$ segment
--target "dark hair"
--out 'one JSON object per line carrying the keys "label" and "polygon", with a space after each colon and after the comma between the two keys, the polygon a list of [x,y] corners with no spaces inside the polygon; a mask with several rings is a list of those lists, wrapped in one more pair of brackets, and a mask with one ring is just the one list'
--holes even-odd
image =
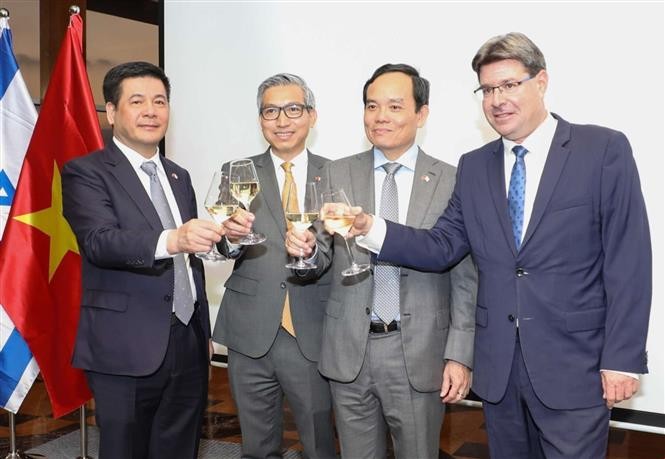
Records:
{"label": "dark hair", "polygon": [[117,106],[120,96],[120,88],[122,81],[129,78],[146,77],[152,77],[161,80],[166,90],[167,100],[170,100],[170,91],[171,89],[169,80],[161,68],[147,62],[138,61],[136,62],[129,62],[117,65],[112,68],[106,73],[103,83],[103,93],[105,101]]}
{"label": "dark hair", "polygon": [[387,73],[396,72],[402,73],[411,77],[413,89],[413,95],[416,107],[416,113],[420,110],[422,106],[429,104],[429,82],[425,78],[421,77],[418,71],[412,66],[405,64],[385,64],[378,68],[377,68],[369,80],[368,79],[363,88],[363,104],[366,104],[367,100],[367,91],[369,86],[380,76]]}
{"label": "dark hair", "polygon": [[513,32],[506,34],[493,37],[483,44],[474,57],[472,61],[472,68],[479,77],[480,68],[484,65],[503,60],[511,59],[516,60],[522,63],[532,77],[542,70],[546,69],[546,64],[544,56],[538,47],[524,34],[517,32]]}

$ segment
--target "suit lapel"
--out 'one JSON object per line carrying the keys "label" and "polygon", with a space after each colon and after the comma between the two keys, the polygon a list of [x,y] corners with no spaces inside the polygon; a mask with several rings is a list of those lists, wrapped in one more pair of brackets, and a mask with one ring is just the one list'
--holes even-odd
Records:
{"label": "suit lapel", "polygon": [[[325,163],[320,157],[313,155],[308,149],[307,151],[308,158],[307,165],[307,182],[313,182],[317,183],[317,193],[319,193],[319,199],[321,193],[326,190],[320,189],[321,178],[323,175]],[[306,194],[307,192],[310,190],[306,190]],[[307,194],[305,197],[307,198]]]}
{"label": "suit lapel", "polygon": [[190,204],[187,200],[188,193],[183,179],[179,177],[172,163],[160,156],[160,159],[165,170],[166,175],[177,203],[182,223],[185,223],[195,216],[191,214]]}
{"label": "suit lapel", "polygon": [[418,228],[422,226],[423,221],[430,206],[439,180],[441,179],[440,166],[440,161],[427,156],[419,147],[415,168],[411,194],[409,201],[409,208],[407,214],[406,225]]}
{"label": "suit lapel", "polygon": [[499,219],[499,223],[502,229],[508,245],[515,256],[517,255],[512,229],[512,224],[508,212],[505,179],[503,143],[499,138],[495,143],[494,151],[489,159],[487,164],[488,184],[494,205]]}
{"label": "suit lapel", "polygon": [[365,212],[371,213],[375,212],[374,174],[373,169],[374,161],[372,149],[355,156],[353,161],[349,161],[349,165],[350,189],[345,189],[347,196],[351,202],[350,204],[354,206],[361,206]]}
{"label": "suit lapel", "polygon": [[284,215],[279,188],[275,174],[273,162],[268,149],[265,153],[257,157],[254,161],[260,185],[260,190],[261,202],[265,204],[269,212],[272,216],[276,223],[281,235],[285,238],[286,232],[286,221]]}
{"label": "suit lapel", "polygon": [[570,138],[571,133],[570,124],[558,117],[558,123],[546,161],[535,198],[532,213],[522,243],[522,250],[529,241],[536,229],[544,214],[570,153],[569,149],[563,146]]}
{"label": "suit lapel", "polygon": [[127,159],[117,147],[111,142],[105,149],[103,160],[109,169],[110,173],[116,178],[118,182],[138,208],[153,229],[158,230],[163,230],[163,226],[148,194],[137,176],[136,172]]}

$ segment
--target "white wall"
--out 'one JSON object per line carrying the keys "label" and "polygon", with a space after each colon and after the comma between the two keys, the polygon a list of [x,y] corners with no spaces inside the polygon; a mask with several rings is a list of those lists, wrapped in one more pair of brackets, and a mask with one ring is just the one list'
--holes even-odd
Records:
{"label": "white wall", "polygon": [[[601,124],[625,132],[632,143],[649,212],[654,254],[654,290],[651,325],[648,340],[650,374],[644,377],[641,393],[621,407],[665,414],[664,390],[663,291],[663,97],[663,3],[368,3],[256,3],[165,0],[165,66],[173,86],[171,127],[167,139],[168,155],[191,171],[200,202],[204,196],[213,170],[229,159],[257,154],[266,148],[258,127],[255,93],[262,79],[279,72],[293,72],[305,78],[317,97],[318,123],[308,142],[314,152],[334,159],[359,152],[368,146],[362,126],[362,87],[376,67],[388,62],[414,64],[431,83],[430,117],[418,140],[427,152],[455,165],[461,154],[497,137],[483,118],[479,102],[472,93],[478,83],[469,63],[480,45],[491,36],[512,31],[523,31],[541,48],[547,60],[550,83],[547,99],[548,108],[571,122]],[[217,303],[231,264],[208,265],[210,303]]]}

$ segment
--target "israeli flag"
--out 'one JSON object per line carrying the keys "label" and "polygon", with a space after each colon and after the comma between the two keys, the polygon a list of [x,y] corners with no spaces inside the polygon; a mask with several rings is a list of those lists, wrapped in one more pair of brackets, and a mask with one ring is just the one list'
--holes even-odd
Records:
{"label": "israeli flag", "polygon": [[[0,244],[9,213],[24,158],[37,117],[36,111],[18,67],[13,51],[11,32],[9,28],[8,19],[3,17],[0,21]],[[16,413],[38,374],[39,369],[29,348],[0,304],[0,407],[12,412]],[[0,288],[12,288],[7,285]]]}

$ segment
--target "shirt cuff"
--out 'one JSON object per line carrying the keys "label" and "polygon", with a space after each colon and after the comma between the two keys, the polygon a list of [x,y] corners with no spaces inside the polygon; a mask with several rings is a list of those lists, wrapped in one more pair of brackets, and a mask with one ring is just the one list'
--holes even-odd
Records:
{"label": "shirt cuff", "polygon": [[384,219],[373,215],[373,223],[368,233],[364,236],[357,236],[355,240],[356,244],[376,254],[380,253],[386,235],[387,229],[386,223]]}
{"label": "shirt cuff", "polygon": [[167,229],[162,232],[159,237],[155,251],[155,259],[157,260],[171,258],[177,254],[170,254],[167,249],[167,242],[168,234],[174,229]]}
{"label": "shirt cuff", "polygon": [[639,380],[639,374],[614,370],[604,369],[599,370],[602,372],[607,371],[616,373],[631,377],[632,378]]}

